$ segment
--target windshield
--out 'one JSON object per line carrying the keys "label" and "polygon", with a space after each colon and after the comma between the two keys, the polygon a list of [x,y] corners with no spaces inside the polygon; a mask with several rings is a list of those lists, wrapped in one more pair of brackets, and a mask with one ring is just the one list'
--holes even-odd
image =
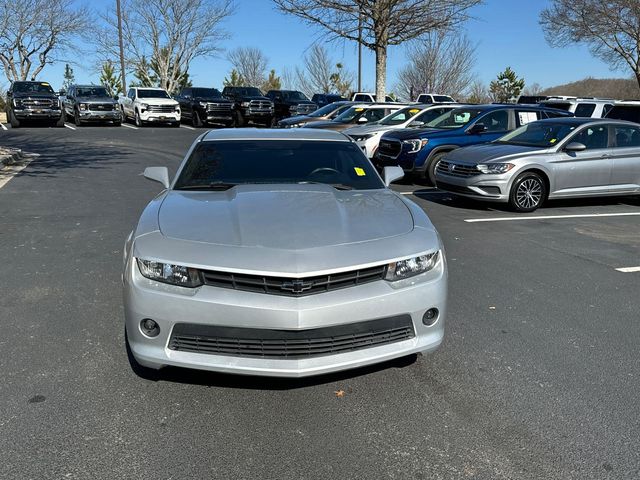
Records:
{"label": "windshield", "polygon": [[296,91],[283,91],[282,94],[284,100],[301,101],[309,101],[308,97],[305,96],[302,92]]}
{"label": "windshield", "polygon": [[332,185],[339,189],[374,189],[383,188],[383,184],[370,163],[355,144],[348,142],[319,141],[279,140],[256,141],[252,140],[217,142],[209,141],[201,142],[188,160],[177,181],[174,188],[178,190],[209,190],[229,188],[238,184],[264,184],[319,183]]}
{"label": "windshield", "polygon": [[240,88],[232,90],[231,93],[235,93],[236,95],[247,96],[263,96],[262,92],[257,88],[253,87],[243,87],[245,88]]}
{"label": "windshield", "polygon": [[450,111],[438,117],[430,122],[426,123],[425,127],[441,129],[453,129],[462,127],[466,125],[477,117],[482,113],[482,110],[476,109],[472,109],[459,108]]}
{"label": "windshield", "polygon": [[345,109],[349,107],[348,105],[343,106],[336,109],[336,105],[332,104],[328,104],[316,110],[308,115],[310,117],[321,117],[333,113],[339,110],[341,113]]}
{"label": "windshield", "polygon": [[166,91],[162,90],[142,89],[138,89],[138,98],[170,98]]}
{"label": "windshield", "polygon": [[52,88],[49,83],[43,82],[31,83],[33,82],[15,82],[13,85],[13,91],[21,93],[41,93],[54,94],[54,90]]}
{"label": "windshield", "polygon": [[110,96],[107,91],[105,87],[76,87],[76,97],[108,97]]}
{"label": "windshield", "polygon": [[192,96],[194,97],[213,98],[217,98],[221,97],[221,93],[217,89],[213,88],[193,88],[192,91]]}
{"label": "windshield", "polygon": [[341,123],[353,123],[361,116],[365,113],[366,109],[362,107],[351,107],[345,111],[334,119],[333,121]]}
{"label": "windshield", "polygon": [[378,124],[383,125],[398,125],[406,122],[422,110],[414,107],[406,107],[402,109],[385,117],[378,122]]}
{"label": "windshield", "polygon": [[543,148],[549,148],[559,143],[569,134],[577,128],[577,125],[562,123],[548,122],[544,121],[542,122],[535,122],[529,123],[515,130],[496,140],[495,143],[518,145]]}

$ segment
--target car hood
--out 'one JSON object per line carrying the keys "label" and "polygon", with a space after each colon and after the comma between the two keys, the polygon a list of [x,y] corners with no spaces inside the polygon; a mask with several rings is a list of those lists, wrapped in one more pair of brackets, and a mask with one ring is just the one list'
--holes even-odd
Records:
{"label": "car hood", "polygon": [[349,128],[345,133],[350,135],[353,134],[361,135],[374,133],[383,132],[394,129],[394,126],[384,125],[366,125],[362,126],[358,126]]}
{"label": "car hood", "polygon": [[136,100],[140,103],[144,103],[156,105],[178,105],[177,101],[173,99],[161,98],[140,98]]}
{"label": "car hood", "polygon": [[449,161],[470,164],[476,164],[492,162],[504,162],[524,156],[536,155],[549,152],[549,149],[545,149],[533,147],[514,145],[492,143],[488,143],[456,149],[447,155],[446,160]]}
{"label": "car hood", "polygon": [[385,134],[384,137],[391,139],[404,140],[414,138],[435,138],[459,135],[463,130],[458,128],[454,129],[436,129],[430,128],[424,129],[404,128],[402,129],[394,130]]}
{"label": "car hood", "polygon": [[289,117],[280,121],[279,123],[283,125],[294,125],[300,123],[304,123],[312,121],[314,117],[310,117],[306,115],[298,115],[290,117]]}
{"label": "car hood", "polygon": [[413,220],[410,211],[401,199],[390,190],[348,191],[339,191],[328,185],[313,184],[309,185],[241,185],[222,192],[193,192],[172,190],[168,193],[159,210],[158,220],[161,233],[170,238],[216,245],[293,250],[298,250],[345,244],[361,243],[406,234],[413,229]]}
{"label": "car hood", "polygon": [[238,98],[243,101],[259,100],[263,101],[267,101],[271,102],[271,99],[267,97],[263,96],[242,96]]}
{"label": "car hood", "polygon": [[319,121],[317,122],[311,122],[303,127],[306,128],[316,128],[332,130],[336,130],[340,131],[349,128],[353,124],[347,124],[338,122],[330,121]]}
{"label": "car hood", "polygon": [[113,104],[117,103],[113,98],[109,97],[76,97],[76,101],[82,103],[113,103]]}
{"label": "car hood", "polygon": [[193,99],[194,101],[199,102],[199,101],[215,103],[233,103],[229,100],[221,97],[198,97]]}
{"label": "car hood", "polygon": [[22,98],[45,99],[56,99],[59,97],[55,94],[51,93],[50,94],[44,93],[36,93],[20,92],[16,92],[14,93],[13,94],[13,98]]}

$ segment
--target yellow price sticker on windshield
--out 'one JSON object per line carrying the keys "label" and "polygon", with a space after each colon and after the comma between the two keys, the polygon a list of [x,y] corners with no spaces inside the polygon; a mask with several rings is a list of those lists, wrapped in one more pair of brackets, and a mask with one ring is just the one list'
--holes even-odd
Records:
{"label": "yellow price sticker on windshield", "polygon": [[354,167],[354,170],[357,176],[366,176],[365,170],[359,167]]}
{"label": "yellow price sticker on windshield", "polygon": [[355,110],[356,112],[360,112],[364,111],[364,108],[356,108]]}
{"label": "yellow price sticker on windshield", "polygon": [[548,141],[552,144],[556,142],[557,140],[558,139],[553,138]]}
{"label": "yellow price sticker on windshield", "polygon": [[419,109],[411,109],[410,108],[409,113],[413,113],[414,114],[420,111]]}
{"label": "yellow price sticker on windshield", "polygon": [[45,82],[41,82],[41,85],[44,86],[49,86],[50,84]]}

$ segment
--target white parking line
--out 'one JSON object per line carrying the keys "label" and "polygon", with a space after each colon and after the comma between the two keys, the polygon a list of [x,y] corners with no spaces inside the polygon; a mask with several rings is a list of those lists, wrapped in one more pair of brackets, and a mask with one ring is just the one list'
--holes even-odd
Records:
{"label": "white parking line", "polygon": [[72,130],[76,130],[76,128],[71,126],[72,125],[69,125],[65,123],[64,125],[65,127],[70,129]]}
{"label": "white parking line", "polygon": [[124,123],[122,123],[121,126],[124,127],[132,129],[138,129],[138,127]]}
{"label": "white parking line", "polygon": [[186,125],[181,124],[180,127],[183,128],[189,129],[191,130],[195,130],[197,129]]}
{"label": "white parking line", "polygon": [[631,273],[640,272],[640,266],[636,266],[638,267],[630,267],[616,268],[615,270],[620,272],[627,273]]}
{"label": "white parking line", "polygon": [[6,165],[0,172],[0,189],[5,186],[8,182],[29,165],[30,162],[39,157],[39,154],[35,154],[29,153],[30,154],[25,154],[25,158],[21,159],[18,164]]}
{"label": "white parking line", "polygon": [[468,223],[488,222],[509,221],[545,220],[552,219],[584,218],[607,217],[639,216],[640,216],[640,212],[626,212],[624,213],[613,213],[591,214],[558,215],[538,216],[503,217],[480,218],[472,219],[465,219],[464,221]]}
{"label": "white parking line", "polygon": [[0,126],[3,130],[8,131],[7,127],[2,123],[0,123]]}

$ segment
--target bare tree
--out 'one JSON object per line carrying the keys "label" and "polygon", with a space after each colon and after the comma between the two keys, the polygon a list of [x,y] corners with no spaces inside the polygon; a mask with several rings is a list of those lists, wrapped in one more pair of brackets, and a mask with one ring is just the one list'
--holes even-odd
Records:
{"label": "bare tree", "polygon": [[325,93],[330,92],[332,87],[331,78],[333,63],[330,58],[327,49],[323,46],[315,43],[303,58],[303,68],[296,68],[296,76],[301,89],[309,96],[315,93]]}
{"label": "bare tree", "polygon": [[283,89],[295,90],[299,88],[294,70],[287,66],[282,69],[281,80],[281,84]]}
{"label": "bare tree", "polygon": [[72,0],[22,0],[16,1],[0,0],[0,63],[8,80],[35,80],[45,66],[57,60],[59,55],[72,48],[72,40],[85,30],[90,20],[87,10],[83,8],[77,8]]}
{"label": "bare tree", "polygon": [[398,45],[421,36],[431,31],[449,29],[468,18],[468,9],[473,6],[479,4],[482,0],[273,0],[277,7],[283,12],[294,15],[313,25],[319,26],[327,31],[332,38],[342,38],[358,42],[375,52],[376,62],[376,96],[384,99],[386,87],[387,50],[390,45]]}
{"label": "bare tree", "polygon": [[523,95],[532,96],[537,96],[541,95],[544,89],[542,87],[539,83],[536,82],[532,84],[527,86],[526,87],[522,93]]}
{"label": "bare tree", "polygon": [[431,92],[451,95],[455,98],[460,97],[470,86],[474,77],[472,71],[475,61],[475,47],[465,35],[454,35],[447,32],[432,32],[408,47],[408,56],[411,62],[400,71],[397,89],[400,96],[412,100],[416,98],[418,94]]}
{"label": "bare tree", "polygon": [[483,104],[491,102],[491,97],[489,91],[487,87],[484,83],[479,80],[474,80],[469,88],[468,94],[465,100],[465,102],[473,104]]}
{"label": "bare tree", "polygon": [[227,58],[233,67],[244,80],[247,85],[259,88],[266,80],[266,75],[268,60],[264,54],[259,48],[251,47],[239,47],[228,53]]}
{"label": "bare tree", "polygon": [[576,43],[586,44],[593,54],[614,68],[629,66],[640,86],[640,2],[636,0],[552,0],[551,4],[541,12],[540,21],[549,45],[562,47]]}
{"label": "bare tree", "polygon": [[[139,68],[140,64],[147,61],[154,69],[148,73],[160,86],[170,91],[175,91],[183,81],[192,61],[197,58],[213,56],[221,51],[220,42],[229,37],[220,25],[233,11],[233,0],[122,0],[122,25],[127,69],[131,71],[144,70]],[[97,37],[103,59],[119,58],[119,51],[117,29],[117,16],[114,10],[109,10],[103,17],[106,27]]]}

